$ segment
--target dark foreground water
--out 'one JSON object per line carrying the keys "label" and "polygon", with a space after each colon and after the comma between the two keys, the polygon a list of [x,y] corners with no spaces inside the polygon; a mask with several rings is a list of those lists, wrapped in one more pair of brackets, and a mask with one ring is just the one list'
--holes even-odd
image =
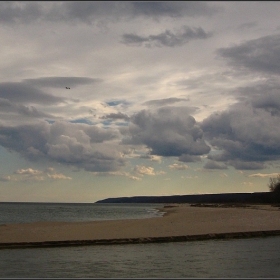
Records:
{"label": "dark foreground water", "polygon": [[216,240],[153,244],[143,244],[88,246],[51,248],[16,249],[6,249],[0,250],[0,265],[1,277],[6,278],[280,278],[280,237],[263,238],[242,239],[230,240]]}

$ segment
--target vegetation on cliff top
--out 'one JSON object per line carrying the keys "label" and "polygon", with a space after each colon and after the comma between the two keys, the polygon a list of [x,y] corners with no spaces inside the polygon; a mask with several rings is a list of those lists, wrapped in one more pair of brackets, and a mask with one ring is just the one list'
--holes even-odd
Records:
{"label": "vegetation on cliff top", "polygon": [[279,175],[275,178],[270,178],[269,181],[268,186],[270,190],[273,194],[273,199],[274,201],[272,202],[280,202],[280,174],[277,174]]}

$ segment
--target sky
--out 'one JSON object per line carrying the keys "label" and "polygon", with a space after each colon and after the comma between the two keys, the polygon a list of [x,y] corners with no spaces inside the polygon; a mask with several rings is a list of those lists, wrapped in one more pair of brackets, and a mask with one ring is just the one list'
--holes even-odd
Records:
{"label": "sky", "polygon": [[73,202],[88,203],[111,197],[152,196],[269,191],[268,182],[280,172],[280,2],[276,1],[141,1],[52,1],[48,2],[40,1],[0,1],[0,202]]}

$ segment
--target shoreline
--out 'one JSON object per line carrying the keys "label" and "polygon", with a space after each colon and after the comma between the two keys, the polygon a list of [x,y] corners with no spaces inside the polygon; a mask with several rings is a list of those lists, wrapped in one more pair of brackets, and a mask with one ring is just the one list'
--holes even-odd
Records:
{"label": "shoreline", "polygon": [[233,239],[267,237],[280,236],[280,230],[271,230],[269,231],[264,231],[242,232],[220,233],[205,234],[199,235],[175,236],[163,237],[141,238],[114,239],[107,239],[85,240],[76,240],[54,241],[32,242],[26,242],[4,243],[0,243],[0,249],[13,249],[36,248],[63,247],[76,246],[106,245],[113,245],[136,244],[158,243],[177,242],[199,241],[208,240],[226,240]]}
{"label": "shoreline", "polygon": [[171,204],[157,210],[164,212],[162,217],[149,218],[143,219],[119,220],[84,222],[40,222],[21,224],[10,224],[0,225],[0,249],[15,248],[53,247],[64,246],[99,245],[133,244],[148,243],[191,241],[215,239],[223,239],[242,238],[275,236],[280,235],[280,209],[269,205],[244,205],[241,207],[237,207],[225,205],[199,205]]}

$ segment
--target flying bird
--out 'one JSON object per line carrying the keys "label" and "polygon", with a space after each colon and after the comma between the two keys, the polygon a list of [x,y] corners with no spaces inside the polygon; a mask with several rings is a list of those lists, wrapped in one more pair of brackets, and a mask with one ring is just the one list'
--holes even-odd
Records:
{"label": "flying bird", "polygon": [[65,87],[66,89],[70,89],[70,87]]}

